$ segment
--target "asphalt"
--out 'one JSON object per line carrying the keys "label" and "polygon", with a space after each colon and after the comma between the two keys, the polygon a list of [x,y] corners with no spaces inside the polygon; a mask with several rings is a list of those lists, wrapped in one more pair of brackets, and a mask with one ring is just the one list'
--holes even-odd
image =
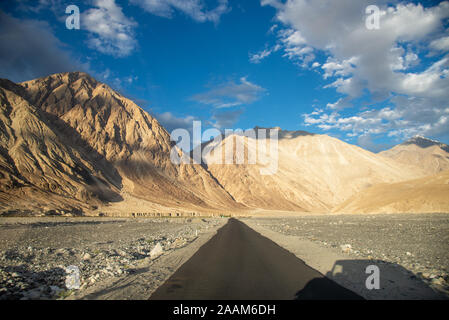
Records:
{"label": "asphalt", "polygon": [[230,219],[228,223],[224,226],[185,263],[163,284],[151,295],[150,300],[282,300],[305,299],[324,300],[333,299],[362,299],[360,296],[325,277],[317,271],[311,268],[291,253],[236,219]]}

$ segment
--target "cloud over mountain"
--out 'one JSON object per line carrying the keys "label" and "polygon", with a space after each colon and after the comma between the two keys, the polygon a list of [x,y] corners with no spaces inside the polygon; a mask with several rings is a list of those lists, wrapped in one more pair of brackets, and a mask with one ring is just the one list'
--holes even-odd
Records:
{"label": "cloud over mountain", "polygon": [[[383,133],[403,137],[418,133],[441,136],[449,136],[448,122],[449,112],[448,105],[449,93],[445,88],[449,87],[449,63],[446,20],[449,16],[449,2],[445,1],[430,7],[412,3],[406,4],[383,1],[376,3],[380,8],[380,30],[369,30],[365,25],[365,9],[372,2],[366,1],[331,1],[325,0],[315,1],[293,0],[285,2],[274,0],[261,0],[262,5],[275,7],[276,11],[276,18],[282,25],[277,34],[285,56],[305,68],[311,68],[316,61],[318,55],[324,55],[328,59],[320,63],[323,79],[329,81],[323,88],[334,88],[342,97],[336,102],[329,101],[330,110],[316,117],[310,114],[305,115],[305,123],[309,125],[317,124],[323,130],[340,130],[350,135],[373,134]],[[372,104],[383,102],[390,105],[369,107],[362,111],[353,111],[351,116],[341,114],[338,110],[352,105],[350,101],[369,94]]]}

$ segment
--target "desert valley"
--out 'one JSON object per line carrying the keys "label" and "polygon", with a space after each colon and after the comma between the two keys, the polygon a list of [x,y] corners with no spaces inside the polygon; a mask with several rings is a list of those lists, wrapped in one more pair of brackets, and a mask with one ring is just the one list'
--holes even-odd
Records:
{"label": "desert valley", "polygon": [[[448,212],[449,208],[448,186],[449,146],[435,141],[417,136],[389,150],[376,154],[329,136],[301,131],[278,131],[278,171],[272,175],[260,175],[258,164],[221,165],[217,164],[173,164],[170,158],[171,149],[175,142],[170,140],[170,135],[157,120],[130,100],[84,73],[74,72],[57,74],[17,84],[5,79],[1,81],[1,182],[0,204],[3,216],[13,215],[106,216],[180,216],[235,215],[274,210],[308,213],[422,213]],[[235,135],[226,136],[221,142],[224,147],[236,139],[242,139],[247,151],[249,138]],[[214,157],[211,151],[204,159]]]}
{"label": "desert valley", "polygon": [[[174,164],[169,156],[176,142],[170,140],[170,134],[156,119],[133,102],[84,72],[69,72],[19,83],[4,79],[0,80],[0,142],[0,299],[146,299],[187,261],[227,223],[230,217],[238,218],[251,228],[294,254],[308,265],[340,285],[367,299],[444,299],[448,297],[449,173],[449,146],[420,136],[416,136],[386,151],[374,153],[330,136],[302,131],[288,131],[278,128],[278,166],[275,174],[260,175],[261,164],[215,164],[209,160],[218,155],[212,152],[204,155],[205,162],[200,164]],[[367,263],[378,263],[383,273],[382,291],[367,291],[364,285],[363,273]],[[222,138],[217,150],[240,140],[248,154],[254,151],[249,137],[233,134]],[[81,272],[80,285],[74,290],[64,287],[68,265],[77,266]],[[340,260],[346,263],[351,272],[334,272]],[[192,155],[177,149],[185,158]],[[242,228],[230,220],[234,228]]]}

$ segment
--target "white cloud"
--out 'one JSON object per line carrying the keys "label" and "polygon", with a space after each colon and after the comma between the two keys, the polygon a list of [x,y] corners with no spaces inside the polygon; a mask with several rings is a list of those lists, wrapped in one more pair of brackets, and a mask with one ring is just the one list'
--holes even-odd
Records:
{"label": "white cloud", "polygon": [[323,76],[325,80],[326,79],[330,77],[337,76],[347,76],[353,73],[354,69],[354,64],[356,63],[357,59],[356,57],[351,57],[350,59],[344,60],[340,62],[335,59],[331,57],[328,57],[327,62],[322,65],[322,68],[325,72]]}
{"label": "white cloud", "polygon": [[134,21],[126,17],[123,13],[121,8],[115,2],[115,0],[95,0],[93,3],[95,7],[90,9],[83,13],[81,19],[82,27],[90,32],[88,43],[90,47],[105,54],[121,57],[130,55],[137,45],[137,42],[134,37],[134,29],[138,24]]}
{"label": "white cloud", "polygon": [[315,59],[315,55],[313,53],[313,48],[307,45],[307,41],[305,39],[302,35],[300,31],[292,29],[282,29],[278,31],[278,36],[283,47],[285,52],[284,56],[295,62],[300,62],[301,65],[305,67],[306,66]]}
{"label": "white cloud", "polygon": [[256,54],[250,54],[250,62],[253,63],[257,63],[255,64],[262,62],[260,61],[272,54],[272,49],[264,49],[264,50]]}
{"label": "white cloud", "polygon": [[310,126],[316,126],[321,129],[326,130],[338,130],[347,132],[347,136],[382,134],[392,137],[396,137],[404,139],[417,134],[425,136],[448,137],[449,111],[449,106],[443,109],[436,106],[428,104],[428,99],[422,98],[400,96],[396,96],[391,99],[392,106],[386,107],[379,109],[372,108],[358,113],[354,115],[346,116],[341,115],[338,111],[325,112],[319,113],[314,112],[303,115],[305,125]]}
{"label": "white cloud", "polygon": [[180,11],[194,20],[198,22],[205,22],[210,21],[214,23],[218,23],[222,15],[230,11],[227,0],[218,0],[218,5],[209,11],[205,6],[203,0],[131,0],[131,2],[141,7],[146,11],[150,13],[161,17],[170,18],[173,16],[174,11]]}
{"label": "white cloud", "polygon": [[445,36],[438,39],[434,40],[430,43],[430,47],[436,50],[445,51],[449,51],[449,36]]}
{"label": "white cloud", "polygon": [[[392,97],[390,111],[401,117],[396,119],[388,118],[386,110],[379,112],[354,111],[352,116],[343,117],[337,113],[323,114],[318,117],[310,114],[303,119],[307,125],[316,125],[325,130],[336,129],[361,134],[369,132],[376,133],[393,131],[401,135],[406,135],[416,131],[429,134],[441,134],[449,136],[449,126],[442,128],[447,120],[447,114],[443,114],[449,104],[449,55],[443,56],[432,62],[422,56],[427,52],[426,48],[444,53],[448,49],[449,41],[444,24],[449,15],[449,1],[444,1],[432,7],[424,7],[420,4],[392,3],[386,0],[376,1],[381,10],[380,30],[368,30],[365,26],[365,8],[372,3],[368,0],[353,1],[349,0],[318,0],[314,1],[298,0],[279,1],[275,0],[261,0],[262,5],[270,5],[276,9],[276,18],[279,23],[278,34],[285,47],[286,57],[298,60],[300,65],[307,68],[314,65],[316,53],[327,55],[327,61],[321,65],[323,79],[330,81],[324,88],[333,88],[344,97],[333,103],[328,103],[328,108],[340,111],[343,102],[348,102],[369,93],[374,102],[387,101]],[[419,114],[422,116],[411,120],[411,115]],[[406,99],[409,103],[404,103],[401,99]],[[424,117],[421,110],[426,110]]]}
{"label": "white cloud", "polygon": [[192,99],[198,102],[218,108],[225,108],[237,106],[245,104],[250,104],[258,100],[262,94],[267,91],[265,89],[247,80],[246,77],[241,77],[239,83],[232,81],[219,85],[204,93],[198,94],[193,96]]}
{"label": "white cloud", "polygon": [[254,54],[250,54],[250,62],[253,63],[257,64],[261,62],[264,59],[269,56],[273,53],[276,52],[281,49],[281,45],[280,44],[276,44],[275,46],[263,50],[258,53]]}

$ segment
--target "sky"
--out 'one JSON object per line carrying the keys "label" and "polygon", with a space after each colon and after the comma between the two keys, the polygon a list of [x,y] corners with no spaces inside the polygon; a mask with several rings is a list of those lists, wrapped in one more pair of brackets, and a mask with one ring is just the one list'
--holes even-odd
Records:
{"label": "sky", "polygon": [[[0,77],[18,82],[67,71],[84,71],[118,91],[152,114],[170,131],[177,128],[191,129],[193,120],[201,121],[203,130],[214,127],[220,130],[256,127],[280,127],[284,130],[303,130],[332,136],[375,152],[388,148],[415,135],[421,135],[449,144],[449,1],[400,2],[396,1],[350,0],[240,0],[86,0],[82,1],[44,0],[0,1]],[[74,11],[65,12],[69,5],[76,5],[80,12],[80,28],[67,28],[66,21]],[[366,9],[373,4],[375,11]]]}

